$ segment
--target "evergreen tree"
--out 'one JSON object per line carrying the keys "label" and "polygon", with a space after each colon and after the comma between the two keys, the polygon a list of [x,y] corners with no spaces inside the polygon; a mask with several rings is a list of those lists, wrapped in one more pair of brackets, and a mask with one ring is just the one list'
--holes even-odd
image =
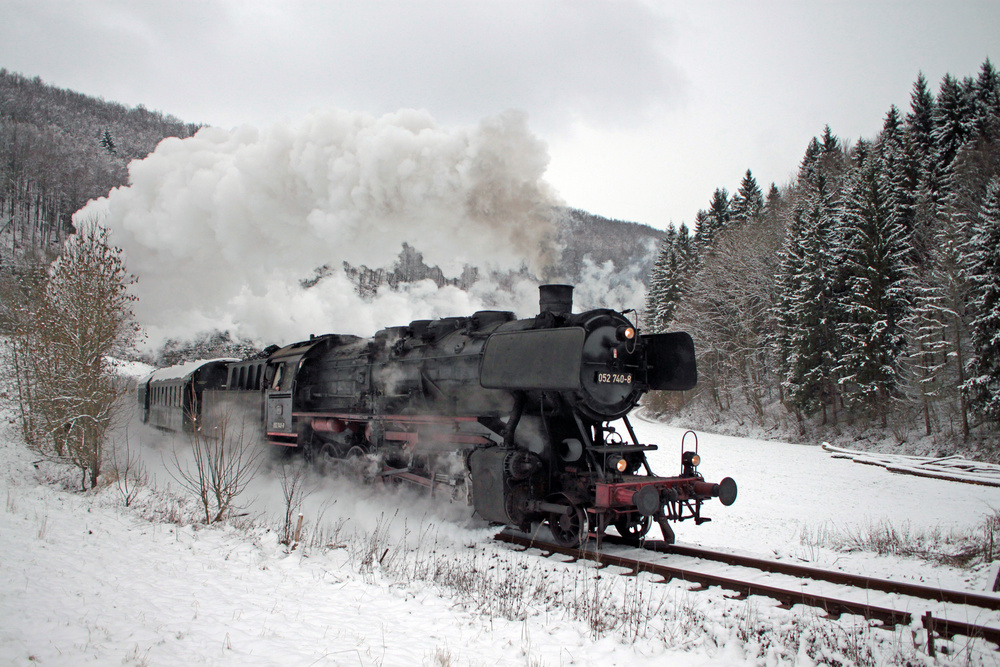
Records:
{"label": "evergreen tree", "polygon": [[106,128],[99,143],[102,148],[110,155],[115,155],[117,152],[115,143],[109,131]]}
{"label": "evergreen tree", "polygon": [[772,182],[766,197],[764,205],[764,212],[765,216],[770,216],[777,215],[783,203],[781,193],[775,183]]}
{"label": "evergreen tree", "polygon": [[952,404],[965,438],[969,435],[968,413],[964,393],[958,390],[965,381],[965,360],[969,343],[968,320],[968,307],[970,288],[966,269],[968,240],[966,226],[950,207],[947,211],[949,218],[938,225],[927,260],[915,280],[913,312],[907,323],[913,345],[908,363],[911,373],[911,394],[916,396],[924,414],[925,430],[929,428],[935,405],[944,402]]}
{"label": "evergreen tree", "polygon": [[934,126],[933,118],[935,105],[934,98],[928,89],[927,82],[921,71],[914,85],[911,95],[911,109],[906,118],[906,131],[909,138],[916,161],[920,164],[926,165],[934,144],[932,135]]}
{"label": "evergreen tree", "polygon": [[841,170],[839,143],[827,126],[822,146],[815,137],[810,143],[800,166],[796,189],[797,196],[780,261],[778,295],[778,320],[776,342],[785,399],[797,414],[809,416],[822,411],[824,424],[828,421],[827,407],[833,408],[832,419],[836,423],[836,398],[837,392],[835,370],[840,352],[837,324],[841,319],[837,297],[839,271],[833,249],[837,244],[834,214],[837,208],[836,180]]}
{"label": "evergreen tree", "polygon": [[[914,184],[911,180],[911,160],[906,147],[903,127],[897,107],[892,106],[886,115],[878,143],[880,167],[887,180],[890,214],[904,230],[908,237],[912,236],[914,227],[915,205],[915,191]],[[915,255],[911,255],[910,262],[915,264],[918,260]]]}
{"label": "evergreen tree", "polygon": [[907,347],[903,321],[909,314],[910,275],[906,263],[908,249],[905,232],[892,214],[889,198],[889,186],[876,155],[864,142],[860,142],[857,151],[857,164],[848,181],[840,223],[843,230],[845,290],[841,299],[844,321],[839,330],[845,349],[837,371],[846,402],[855,412],[878,418],[884,428],[892,403],[901,396],[900,358]]}
{"label": "evergreen tree", "polygon": [[987,141],[991,141],[1000,136],[1000,78],[989,59],[983,63],[973,89],[973,122],[974,132],[977,137]]}
{"label": "evergreen tree", "polygon": [[925,77],[920,73],[911,93],[911,109],[906,118],[905,132],[907,183],[913,202],[913,213],[911,235],[911,244],[914,249],[914,261],[918,266],[928,254],[934,235],[934,219],[937,213],[936,202],[940,188],[933,178],[934,128],[935,100],[928,87]]}
{"label": "evergreen tree", "polygon": [[698,236],[698,246],[703,250],[711,248],[716,238],[729,224],[731,219],[730,203],[728,191],[724,188],[715,189],[709,208],[703,217],[699,219]]}
{"label": "evergreen tree", "polygon": [[970,377],[963,387],[968,393],[972,407],[976,412],[993,421],[1000,421],[1000,178],[995,178],[990,184],[976,226],[976,233],[972,240],[971,261],[969,271],[973,288],[972,303],[975,316],[971,323],[973,352],[969,362]]}
{"label": "evergreen tree", "polygon": [[673,320],[674,314],[684,295],[687,284],[695,271],[697,262],[687,226],[682,223],[679,230],[670,227],[662,241],[651,275],[650,286],[646,304],[646,325],[652,333],[666,332]]}
{"label": "evergreen tree", "polygon": [[950,75],[944,75],[932,116],[933,122],[932,138],[933,146],[929,157],[930,197],[936,209],[940,209],[951,187],[954,162],[960,148],[968,139],[971,134],[971,119],[969,115],[970,106],[961,84]]}
{"label": "evergreen tree", "polygon": [[730,207],[733,224],[756,223],[760,221],[764,207],[764,200],[760,189],[749,168],[745,174],[737,194],[733,197]]}
{"label": "evergreen tree", "polygon": [[671,225],[668,229],[666,234],[661,240],[656,259],[650,274],[649,287],[646,298],[645,313],[646,326],[652,334],[665,331],[665,325],[660,316],[661,304],[664,303],[672,252],[676,234],[675,228]]}
{"label": "evergreen tree", "polygon": [[833,405],[836,392],[834,371],[839,352],[839,344],[836,337],[839,318],[835,294],[836,268],[829,248],[835,243],[831,195],[824,175],[815,172],[813,181],[802,181],[804,204],[795,212],[781,257],[778,324],[779,356],[783,365],[783,385],[789,403],[796,411],[808,416],[823,411],[823,424],[827,421],[826,405]]}

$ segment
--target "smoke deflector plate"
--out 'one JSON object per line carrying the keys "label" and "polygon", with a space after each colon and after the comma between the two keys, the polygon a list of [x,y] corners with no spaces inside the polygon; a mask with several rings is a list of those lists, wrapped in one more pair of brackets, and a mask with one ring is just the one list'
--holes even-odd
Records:
{"label": "smoke deflector plate", "polygon": [[697,376],[695,352],[693,341],[689,334],[682,332],[671,333],[646,335],[641,337],[646,350],[646,359],[648,374],[647,383],[650,390],[691,390],[697,385]]}
{"label": "smoke deflector plate", "polygon": [[497,389],[508,389],[568,391],[580,389],[581,383],[581,363],[585,332],[581,327],[568,327],[556,329],[530,330],[496,333],[489,338],[485,347],[481,366],[480,383],[484,388]]}

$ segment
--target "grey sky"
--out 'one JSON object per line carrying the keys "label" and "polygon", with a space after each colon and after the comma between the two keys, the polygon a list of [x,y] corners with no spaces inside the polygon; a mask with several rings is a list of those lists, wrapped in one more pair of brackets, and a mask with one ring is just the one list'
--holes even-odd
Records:
{"label": "grey sky", "polygon": [[735,190],[745,170],[751,168],[761,185],[789,180],[809,140],[828,124],[843,138],[873,137],[891,103],[906,108],[913,81],[922,70],[935,90],[944,73],[974,77],[986,57],[1000,65],[1000,1],[911,2],[792,2],[547,1],[543,0],[404,2],[231,0],[224,2],[181,0],[0,0],[0,66],[84,93],[166,112],[183,120],[225,126],[295,121],[314,108],[334,107],[380,115],[401,108],[425,108],[442,124],[470,124],[511,107],[527,111],[533,131],[550,146],[549,180],[568,204],[607,216],[665,227],[670,221],[690,223],[717,186]]}

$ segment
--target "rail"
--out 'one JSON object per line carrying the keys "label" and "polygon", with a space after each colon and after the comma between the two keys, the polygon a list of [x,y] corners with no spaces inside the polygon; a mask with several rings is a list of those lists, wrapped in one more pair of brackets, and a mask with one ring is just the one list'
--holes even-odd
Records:
{"label": "rail", "polygon": [[[837,597],[812,593],[800,589],[786,588],[709,573],[665,563],[632,558],[597,550],[564,547],[504,530],[494,539],[524,548],[536,548],[545,555],[560,554],[576,560],[590,560],[602,566],[614,566],[628,570],[633,574],[645,572],[662,577],[664,582],[676,579],[697,584],[704,588],[715,586],[738,592],[741,596],[758,595],[769,597],[785,605],[803,604],[821,609],[833,616],[848,613],[879,621],[886,625],[911,625],[914,616],[908,612]],[[901,582],[894,582],[840,572],[694,548],[648,540],[646,547],[651,551],[696,557],[755,569],[850,586],[856,588],[902,594],[924,599],[940,600],[995,610],[1000,609],[1000,597],[957,591],[951,591]],[[960,635],[985,639],[1000,648],[1000,628],[961,622],[934,616],[929,612],[920,619],[928,633],[928,646],[933,650],[934,632],[941,636]],[[625,543],[607,535],[602,542]]]}

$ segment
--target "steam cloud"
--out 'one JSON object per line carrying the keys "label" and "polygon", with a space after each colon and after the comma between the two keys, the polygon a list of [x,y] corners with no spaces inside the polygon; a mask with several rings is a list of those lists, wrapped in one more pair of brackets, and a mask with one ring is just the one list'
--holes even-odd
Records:
{"label": "steam cloud", "polygon": [[419,249],[429,265],[437,264],[449,275],[458,275],[465,264],[496,270],[527,268],[537,273],[546,263],[553,231],[550,216],[557,197],[542,177],[548,162],[547,148],[529,132],[525,115],[508,111],[469,128],[443,129],[425,112],[403,111],[379,117],[341,111],[312,113],[299,127],[277,125],[266,130],[205,128],[189,139],[166,139],[145,159],[129,165],[130,182],[80,210],[74,219],[98,219],[112,230],[115,242],[125,249],[130,271],[138,276],[136,313],[154,346],[168,337],[182,337],[224,328],[261,342],[291,343],[313,333],[337,332],[369,335],[379,328],[420,318],[469,314],[488,302],[530,314],[538,301],[534,286],[518,286],[500,302],[485,281],[468,293],[423,280],[397,292],[383,289],[373,301],[363,301],[340,270],[309,290],[298,284],[322,264],[337,268],[344,262],[389,267],[405,242]]}

